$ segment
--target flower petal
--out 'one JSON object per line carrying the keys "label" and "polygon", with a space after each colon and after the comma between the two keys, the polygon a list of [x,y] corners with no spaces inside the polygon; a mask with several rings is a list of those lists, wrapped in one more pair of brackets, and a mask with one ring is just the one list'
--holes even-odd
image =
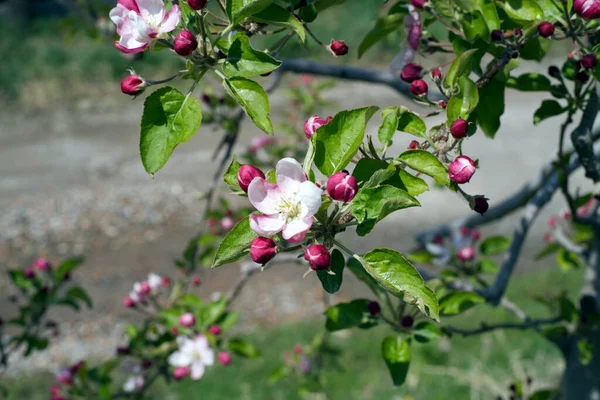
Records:
{"label": "flower petal", "polygon": [[127,54],[131,54],[138,53],[143,51],[148,47],[148,43],[142,45],[142,46],[131,48],[126,47],[120,44],[119,42],[115,42],[114,44],[117,49],[123,53]]}
{"label": "flower petal", "polygon": [[163,0],[136,0],[140,12],[139,14],[147,21],[154,21],[158,23],[163,20],[164,10],[164,5]]}
{"label": "flower petal", "polygon": [[251,229],[259,235],[264,236],[270,236],[274,235],[284,229],[285,221],[280,214],[267,215],[251,214],[250,217],[250,225]]}
{"label": "flower petal", "polygon": [[189,366],[192,362],[192,358],[189,353],[186,353],[181,351],[177,351],[173,353],[168,357],[168,363],[173,366],[176,367],[185,367]]}
{"label": "flower petal", "polygon": [[191,371],[190,376],[192,380],[199,380],[203,376],[205,371],[205,367],[201,360],[195,360],[191,365]]}
{"label": "flower petal", "polygon": [[306,236],[307,231],[311,228],[314,220],[312,216],[308,217],[295,219],[287,223],[283,230],[282,234],[283,238],[289,242],[293,243],[297,243],[302,241]]}
{"label": "flower petal", "polygon": [[116,6],[121,6],[127,9],[128,10],[134,11],[138,13],[140,12],[140,11],[136,2],[136,0],[118,0],[118,5]]}
{"label": "flower petal", "polygon": [[302,208],[300,216],[303,218],[315,215],[318,211],[321,205],[322,201],[322,190],[316,186],[313,182],[305,181],[299,185],[298,191],[297,195],[301,202]]}
{"label": "flower petal", "polygon": [[250,184],[248,188],[248,197],[253,206],[259,211],[264,214],[269,215],[278,213],[278,203],[281,197],[281,192],[277,185],[267,181],[267,180],[260,178],[255,178]]}
{"label": "flower petal", "polygon": [[173,5],[167,13],[161,23],[159,29],[159,33],[165,33],[173,31],[179,23],[181,19],[181,8],[177,5]]}
{"label": "flower petal", "polygon": [[292,193],[297,191],[300,184],[308,179],[300,164],[298,161],[292,158],[284,158],[277,163],[276,168],[276,178],[277,184],[281,191]]}
{"label": "flower petal", "polygon": [[109,18],[116,24],[118,33],[121,34],[121,30],[122,26],[126,23],[127,17],[129,10],[128,10],[120,4],[119,3],[116,7],[111,10],[109,14]]}

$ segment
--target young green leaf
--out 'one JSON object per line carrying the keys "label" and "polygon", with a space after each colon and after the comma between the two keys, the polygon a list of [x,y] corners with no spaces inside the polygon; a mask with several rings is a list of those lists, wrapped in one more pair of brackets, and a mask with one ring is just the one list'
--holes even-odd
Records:
{"label": "young green leaf", "polygon": [[179,90],[169,87],[165,87],[156,91],[146,99],[141,124],[140,151],[142,162],[146,171],[152,175],[165,165],[176,146],[188,140],[195,134],[199,127],[202,119],[202,113],[200,105],[196,98],[183,95]]}
{"label": "young green leaf", "polygon": [[382,123],[379,128],[378,132],[378,136],[380,143],[390,145],[393,137],[397,129],[399,118],[399,107],[393,106],[394,107],[389,107],[383,110],[381,115]]}
{"label": "young green leaf", "polygon": [[224,181],[233,192],[241,192],[242,190],[239,184],[238,179],[238,171],[242,164],[239,163],[235,155],[233,155],[232,160],[227,170],[224,175]]}
{"label": "young green leaf", "polygon": [[258,235],[250,228],[249,217],[246,217],[239,222],[226,236],[218,248],[213,263],[213,268],[221,266],[238,260],[246,256],[249,252],[250,245],[252,241]]}
{"label": "young green leaf", "polygon": [[450,182],[447,169],[442,164],[433,154],[423,150],[407,150],[398,157],[398,160],[404,163],[412,169],[422,173],[431,177],[439,184],[448,185],[451,183]]}
{"label": "young green leaf", "polygon": [[[322,284],[324,290],[329,293],[332,294],[336,293],[341,288],[343,277],[344,266],[345,262],[344,256],[338,249],[333,249],[331,252],[331,263],[329,271],[326,271],[321,270],[317,271],[317,275]],[[330,270],[334,274],[329,273]]]}
{"label": "young green leaf", "polygon": [[477,294],[473,292],[456,291],[454,292],[450,292],[439,299],[439,304],[440,314],[444,316],[455,315],[463,312],[478,304],[483,303],[485,300]]}
{"label": "young green leaf", "polygon": [[483,241],[480,246],[480,250],[481,254],[488,256],[495,255],[503,253],[509,249],[511,241],[510,237],[504,236],[490,236]]}
{"label": "young green leaf", "polygon": [[387,36],[387,35],[392,33],[404,26],[404,18],[407,13],[395,13],[378,19],[376,22],[375,27],[370,30],[359,45],[358,52],[358,58],[361,58],[364,53],[378,42]]}
{"label": "young green leaf", "polygon": [[238,35],[231,44],[225,61],[222,67],[224,74],[228,76],[232,76],[251,77],[271,72],[278,68],[282,63],[264,52],[255,50],[251,45],[248,37],[244,35]]}
{"label": "young green leaf", "polygon": [[460,118],[468,119],[469,115],[476,107],[479,101],[479,95],[477,85],[466,76],[461,76],[458,80],[458,86],[460,91],[451,97],[446,108],[448,122],[451,123]]}
{"label": "young green leaf", "polygon": [[232,24],[236,24],[242,21],[246,18],[251,16],[263,10],[272,4],[274,0],[226,0],[226,9],[228,17]]}
{"label": "young green leaf", "polygon": [[501,79],[494,77],[487,85],[479,89],[479,102],[474,112],[474,115],[477,123],[487,137],[494,138],[500,127],[500,119],[505,110],[505,84]]}
{"label": "young green leaf", "polygon": [[355,277],[364,283],[375,295],[381,301],[385,300],[387,293],[377,282],[369,273],[367,273],[361,262],[354,258],[348,260],[346,265],[347,269],[353,273]]}
{"label": "young green leaf", "polygon": [[535,126],[546,119],[557,116],[567,111],[567,108],[560,105],[561,104],[554,100],[543,100],[541,106],[534,112],[533,121]]}
{"label": "young green leaf", "polygon": [[452,88],[457,84],[459,76],[467,75],[467,77],[471,70],[472,61],[474,53],[478,50],[475,49],[471,49],[464,52],[453,61],[451,65],[444,78],[444,86],[447,88]]}
{"label": "young green leaf", "polygon": [[414,326],[412,330],[413,336],[416,341],[420,343],[426,343],[435,340],[439,339],[441,336],[441,332],[437,325],[429,321],[421,321]]}
{"label": "young green leaf", "polygon": [[361,263],[366,271],[381,285],[389,292],[395,296],[401,298],[410,303],[416,305],[425,314],[434,320],[439,321],[439,307],[437,299],[433,291],[426,286],[420,274],[404,256],[395,250],[380,248],[369,252],[362,257],[354,255]]}
{"label": "young green leaf", "polygon": [[481,11],[477,10],[469,14],[464,14],[462,20],[462,27],[465,34],[465,38],[470,41],[480,38],[487,42],[491,41],[490,40],[490,31],[487,23],[484,16]]}
{"label": "young green leaf", "polygon": [[395,386],[399,386],[404,383],[408,372],[410,361],[410,339],[404,339],[400,336],[387,336],[382,343],[382,356],[390,373]]}
{"label": "young green leaf", "polygon": [[315,165],[324,175],[329,176],[344,169],[355,155],[363,140],[366,124],[375,112],[377,111],[378,107],[365,107],[365,108],[343,111],[335,115],[333,119],[327,124],[320,127],[312,137],[311,140],[316,151],[314,161]]}
{"label": "young green leaf", "polygon": [[496,2],[496,6],[503,8],[507,15],[515,22],[522,24],[533,21],[541,21],[544,17],[544,12],[536,2],[535,0],[506,0],[503,2]]}
{"label": "young green leaf", "polygon": [[494,0],[479,0],[480,9],[488,26],[489,31],[500,29],[501,25],[497,10],[495,4]]}
{"label": "young green leaf", "polygon": [[253,16],[253,19],[259,22],[291,29],[297,33],[302,42],[305,42],[306,38],[305,30],[301,22],[294,15],[283,8],[275,4],[271,4],[270,6]]}
{"label": "young green leaf", "polygon": [[326,329],[329,331],[334,331],[346,329],[358,326],[362,323],[366,313],[368,312],[368,307],[369,301],[364,299],[358,299],[348,303],[341,303],[330,307],[324,312],[327,318],[326,323]]}
{"label": "young green leaf", "polygon": [[258,127],[271,136],[274,134],[273,126],[269,116],[270,112],[270,107],[268,97],[261,85],[254,81],[241,77],[232,77],[224,80],[223,84],[225,89],[235,98],[246,113],[255,124]]}
{"label": "young green leaf", "polygon": [[246,358],[253,359],[259,357],[260,353],[258,349],[252,344],[240,338],[235,338],[227,341],[227,348],[234,353],[241,356]]}
{"label": "young green leaf", "polygon": [[397,129],[399,131],[409,133],[422,138],[427,138],[427,130],[426,125],[422,119],[405,107],[401,106],[399,110],[399,119]]}
{"label": "young green leaf", "polygon": [[506,82],[506,86],[512,88],[522,91],[549,91],[551,86],[551,82],[546,76],[536,73],[526,73],[516,77],[509,77]]}

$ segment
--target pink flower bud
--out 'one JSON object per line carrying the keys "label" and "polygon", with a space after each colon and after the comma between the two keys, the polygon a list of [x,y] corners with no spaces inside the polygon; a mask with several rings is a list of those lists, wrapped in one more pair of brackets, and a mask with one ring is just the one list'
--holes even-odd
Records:
{"label": "pink flower bud", "polygon": [[555,228],[557,226],[557,222],[558,218],[557,216],[551,216],[548,220],[548,226],[552,228]]}
{"label": "pink flower bud", "polygon": [[450,132],[455,139],[460,139],[464,138],[467,134],[469,125],[467,121],[463,118],[459,118],[452,123],[450,127]]}
{"label": "pink flower bud", "polygon": [[469,227],[465,226],[464,226],[460,228],[460,231],[461,235],[466,236],[468,236],[470,234],[471,230]]}
{"label": "pink flower bud", "polygon": [[418,149],[420,146],[419,142],[415,140],[412,140],[407,148],[411,150]]}
{"label": "pink flower bud", "polygon": [[432,243],[437,244],[442,244],[444,240],[444,237],[442,235],[438,234],[437,234],[433,237],[432,242]]}
{"label": "pink flower bud", "polygon": [[481,234],[478,229],[473,229],[471,233],[471,239],[474,241],[479,241],[481,238]]}
{"label": "pink flower bud", "polygon": [[209,0],[187,0],[188,5],[194,10],[199,10],[203,9],[206,5],[208,1]]}
{"label": "pink flower bud", "polygon": [[214,336],[218,336],[222,333],[222,329],[221,326],[217,325],[213,325],[209,327],[208,332]]}
{"label": "pink flower bud", "polygon": [[64,367],[66,368],[61,368],[61,369],[56,375],[56,380],[61,384],[69,386],[73,384],[73,376],[69,369],[69,368]]}
{"label": "pink flower bud", "polygon": [[219,363],[225,366],[231,365],[232,359],[231,355],[227,352],[219,352],[218,355],[218,359]]}
{"label": "pink flower bud", "polygon": [[250,253],[252,260],[256,263],[263,265],[272,259],[277,253],[277,245],[272,239],[264,237],[256,237],[251,243],[250,249]]}
{"label": "pink flower bud", "polygon": [[34,263],[34,268],[39,271],[48,271],[51,269],[51,265],[49,261],[47,259],[43,258],[38,258]]}
{"label": "pink flower bud", "polygon": [[587,54],[582,57],[581,62],[582,67],[586,69],[593,69],[596,65],[598,60],[595,54]]}
{"label": "pink flower bud", "polygon": [[246,193],[250,184],[255,178],[260,178],[265,179],[265,176],[263,172],[255,166],[247,164],[244,164],[239,168],[238,173],[238,182],[241,188]]}
{"label": "pink flower bud", "polygon": [[427,83],[423,80],[418,79],[412,82],[410,86],[410,91],[416,96],[421,96],[426,95],[428,91],[428,87]]}
{"label": "pink flower bud", "polygon": [[188,367],[176,367],[173,372],[173,376],[174,380],[179,381],[189,375],[190,371]]}
{"label": "pink flower bud", "polygon": [[555,28],[553,24],[547,21],[542,21],[538,26],[538,32],[543,38],[547,38],[551,37],[554,33],[555,32]]}
{"label": "pink flower bud", "polygon": [[142,369],[146,370],[150,368],[152,365],[152,361],[148,359],[144,359],[141,361],[141,365]]}
{"label": "pink flower bud", "polygon": [[565,210],[561,212],[561,217],[566,220],[570,219],[571,217],[571,212],[567,210]]}
{"label": "pink flower bud", "polygon": [[316,115],[314,115],[307,120],[304,125],[304,131],[306,138],[310,139],[317,129],[331,121],[332,117],[331,116],[326,119],[323,119]]}
{"label": "pink flower bud", "polygon": [[221,228],[226,231],[228,231],[232,229],[234,225],[234,222],[232,218],[230,217],[224,217],[221,221]]}
{"label": "pink flower bud", "polygon": [[466,156],[459,156],[450,164],[448,168],[449,174],[449,178],[453,181],[457,183],[461,184],[469,182],[471,178],[474,174],[476,170],[475,163],[472,159]]}
{"label": "pink flower bud", "polygon": [[201,282],[200,280],[201,279],[197,277],[193,277],[191,280],[191,282],[192,286],[197,287],[199,286]]}
{"label": "pink flower bud", "polygon": [[339,172],[332,175],[328,180],[326,189],[328,194],[332,199],[337,201],[348,202],[352,201],[358,190],[358,186],[355,177],[345,172]]}
{"label": "pink flower bud", "polygon": [[470,247],[465,247],[461,249],[457,252],[457,256],[460,261],[468,261],[472,260],[475,256],[475,251],[472,247],[468,246]]}
{"label": "pink flower bud", "polygon": [[402,327],[407,328],[411,328],[414,323],[414,319],[413,317],[409,315],[406,315],[402,317],[401,322],[400,322]]}
{"label": "pink flower bud", "polygon": [[130,297],[128,296],[123,299],[123,305],[128,308],[132,308],[135,307],[135,301]]}
{"label": "pink flower bud", "polygon": [[370,301],[367,306],[369,312],[372,316],[376,316],[380,314],[381,310],[380,304],[376,301]]}
{"label": "pink flower bud", "polygon": [[514,36],[519,37],[523,36],[523,32],[522,29],[518,28],[515,28],[513,31]]}
{"label": "pink flower bud", "polygon": [[147,281],[144,281],[140,284],[138,293],[142,295],[146,295],[151,293],[151,287]]}
{"label": "pink flower bud", "polygon": [[587,20],[600,18],[600,0],[574,0],[573,4],[573,8],[576,13],[583,18]]}
{"label": "pink flower bud", "polygon": [[544,236],[544,240],[546,243],[550,243],[554,240],[553,239],[552,233],[548,232],[547,233],[546,232]]}
{"label": "pink flower bud", "polygon": [[302,346],[300,344],[296,344],[293,349],[294,353],[299,355],[303,354],[304,351]]}
{"label": "pink flower bud", "polygon": [[85,361],[81,360],[69,367],[69,370],[72,375],[73,375],[77,374],[81,368],[83,368],[85,365]]}
{"label": "pink flower bud", "polygon": [[171,285],[171,279],[167,277],[162,277],[161,285],[164,287],[167,287]]}
{"label": "pink flower bud", "polygon": [[329,44],[329,49],[335,57],[336,56],[342,56],[347,54],[349,49],[345,42],[343,41],[332,41],[330,45]]}
{"label": "pink flower bud", "polygon": [[174,41],[174,49],[176,53],[182,56],[188,56],[192,54],[196,49],[198,47],[198,43],[195,36],[191,32],[186,30],[182,30],[177,36]]}
{"label": "pink flower bud", "polygon": [[437,82],[441,81],[443,75],[441,70],[437,68],[431,71],[431,76],[433,80]]}
{"label": "pink flower bud", "polygon": [[411,4],[416,8],[418,9],[422,9],[424,8],[424,4],[428,1],[426,0],[411,0]]}
{"label": "pink flower bud", "polygon": [[504,38],[504,34],[502,30],[496,29],[491,32],[491,37],[492,41],[496,42],[500,41]]}
{"label": "pink flower bud", "polygon": [[195,316],[191,313],[185,313],[180,316],[178,320],[179,324],[180,325],[187,328],[190,328],[195,325],[196,321],[196,320]]}
{"label": "pink flower bud", "polygon": [[26,267],[23,272],[26,279],[34,279],[35,277],[35,273],[34,269],[30,267]]}
{"label": "pink flower bud", "polygon": [[404,81],[410,83],[417,80],[421,78],[422,68],[419,64],[410,63],[405,65],[402,70],[400,74],[400,78]]}
{"label": "pink flower bud", "polygon": [[474,200],[474,205],[473,210],[483,216],[488,209],[489,209],[489,205],[487,200],[485,197],[481,196],[477,196]]}
{"label": "pink flower bud", "polygon": [[446,109],[448,102],[445,100],[441,100],[438,102],[438,106],[443,109]]}
{"label": "pink flower bud", "polygon": [[311,270],[327,270],[330,265],[330,254],[328,249],[324,245],[316,244],[312,244],[307,248],[305,252],[304,257],[309,263]]}
{"label": "pink flower bud", "polygon": [[133,96],[137,96],[144,92],[148,85],[144,79],[137,75],[133,74],[126,77],[121,81],[121,89],[122,93]]}

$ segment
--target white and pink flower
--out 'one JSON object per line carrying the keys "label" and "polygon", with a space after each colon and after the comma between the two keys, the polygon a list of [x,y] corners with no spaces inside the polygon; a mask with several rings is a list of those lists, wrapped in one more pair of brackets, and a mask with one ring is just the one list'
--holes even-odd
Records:
{"label": "white and pink flower", "polygon": [[314,222],[314,216],[319,209],[322,199],[322,190],[310,181],[300,165],[294,158],[284,158],[277,163],[276,170],[276,184],[259,177],[253,179],[248,188],[248,196],[251,203],[261,214],[250,214],[250,225],[253,231],[262,236],[271,236],[281,232],[284,239],[292,243],[302,241]]}
{"label": "white and pink flower", "polygon": [[123,390],[127,393],[131,393],[139,391],[144,388],[145,380],[142,374],[141,369],[137,364],[133,369],[131,374],[125,382],[123,386]]}
{"label": "white and pink flower", "polygon": [[181,18],[181,11],[178,5],[173,5],[167,13],[165,7],[163,0],[118,0],[117,6],[110,11],[110,19],[117,25],[117,32],[120,36],[119,41],[115,42],[115,47],[124,53],[128,54],[141,52],[147,48],[151,41],[159,37],[159,35],[173,31],[179,23]]}
{"label": "white and pink flower", "polygon": [[177,369],[188,368],[192,379],[199,380],[204,375],[206,366],[213,366],[215,359],[214,351],[210,347],[207,338],[203,335],[199,335],[192,339],[184,336],[177,337],[178,350],[170,355],[168,359],[169,364]]}

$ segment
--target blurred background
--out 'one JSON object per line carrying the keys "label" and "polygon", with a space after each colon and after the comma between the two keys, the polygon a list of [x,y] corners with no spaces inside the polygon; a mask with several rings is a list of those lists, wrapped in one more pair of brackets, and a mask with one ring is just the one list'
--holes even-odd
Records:
{"label": "blurred background", "polygon": [[[177,148],[167,165],[152,180],[144,171],[138,154],[139,124],[145,94],[134,100],[120,93],[119,83],[130,67],[149,80],[172,76],[183,64],[165,50],[136,57],[123,55],[113,47],[114,26],[107,17],[116,0],[0,0],[0,268],[24,267],[41,255],[55,261],[78,254],[87,260],[75,279],[91,293],[95,309],[77,314],[65,311],[54,315],[60,322],[61,337],[46,351],[26,360],[16,360],[2,382],[11,389],[11,399],[44,399],[58,366],[82,359],[101,359],[113,353],[133,315],[120,304],[133,283],[151,272],[178,277],[173,261],[181,255],[188,241],[202,229],[203,193],[210,185],[216,164],[211,157],[224,132],[204,123],[191,141]],[[342,359],[325,371],[327,392],[322,399],[485,399],[515,379],[533,378],[537,382],[555,383],[562,371],[560,352],[534,333],[501,333],[417,347],[406,386],[394,390],[379,354],[379,342],[372,337],[385,331],[343,332],[333,338]],[[279,265],[253,277],[233,307],[244,312],[242,327],[262,351],[262,357],[228,369],[210,372],[203,381],[156,389],[155,398],[175,399],[204,398],[283,399],[300,398],[294,386],[268,385],[265,378],[295,344],[308,342],[322,327],[323,291],[314,273],[303,279],[304,267]],[[557,150],[557,122],[550,119],[534,127],[531,117],[543,98],[540,94],[508,91],[502,127],[493,141],[479,134],[465,142],[464,152],[480,160],[480,169],[468,186],[469,193],[486,195],[494,206],[535,176]],[[292,41],[279,57],[307,57],[317,61],[386,70],[402,43],[403,37],[389,37],[359,61],[355,51],[383,5],[381,0],[348,1],[344,7],[332,7],[313,24],[315,33],[325,42],[333,38],[347,41],[352,52],[345,58],[334,59],[313,43],[308,49]],[[423,207],[394,214],[365,239],[359,240],[347,233],[348,246],[360,252],[383,245],[405,251],[415,248],[414,234],[471,212],[466,203],[452,193],[433,190],[420,196]],[[547,218],[561,211],[564,202],[557,196],[535,225],[519,264],[519,276],[510,287],[513,300],[530,304],[524,308],[535,314],[537,306],[528,299],[545,293],[578,288],[581,272],[565,274],[551,259],[535,263],[534,256],[542,248]],[[373,104],[383,107],[398,105],[417,106],[388,87],[340,80],[322,93],[326,101],[318,114],[325,116],[340,110]],[[302,119],[286,88],[305,84],[307,77],[287,73],[279,89],[270,96],[273,121],[301,131]],[[227,292],[238,278],[239,266],[233,265],[216,270],[204,269],[195,274],[202,280],[197,292],[208,299],[216,292]],[[482,306],[452,321],[456,325],[484,317],[501,320],[504,312]],[[334,296],[333,302],[369,294],[347,275],[342,291]],[[253,137],[263,135],[246,119],[235,151],[246,151]],[[483,234],[510,234],[518,213],[482,229]],[[543,65],[521,62],[520,71],[543,71],[567,52],[552,50]],[[0,275],[3,319],[11,315],[8,278]],[[401,152],[413,138],[400,136],[391,151]],[[220,96],[218,81],[208,79],[203,89]],[[431,66],[446,60],[434,58],[422,62]],[[376,132],[377,116],[369,129]],[[443,120],[432,119],[429,127]]]}

